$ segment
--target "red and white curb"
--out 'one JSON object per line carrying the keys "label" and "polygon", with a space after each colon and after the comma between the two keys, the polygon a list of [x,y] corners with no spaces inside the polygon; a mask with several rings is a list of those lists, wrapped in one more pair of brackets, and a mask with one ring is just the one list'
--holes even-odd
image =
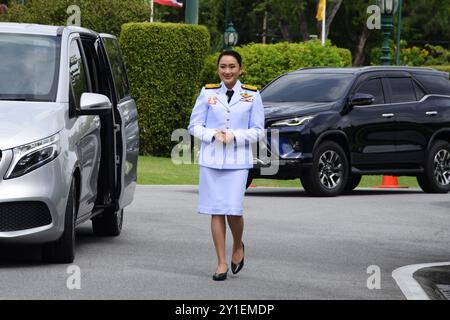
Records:
{"label": "red and white curb", "polygon": [[439,263],[435,263],[419,264],[404,266],[396,269],[392,272],[392,276],[403,293],[408,300],[430,300],[430,298],[425,292],[417,281],[413,278],[413,274],[418,270],[423,268],[450,265],[450,262],[441,262]]}

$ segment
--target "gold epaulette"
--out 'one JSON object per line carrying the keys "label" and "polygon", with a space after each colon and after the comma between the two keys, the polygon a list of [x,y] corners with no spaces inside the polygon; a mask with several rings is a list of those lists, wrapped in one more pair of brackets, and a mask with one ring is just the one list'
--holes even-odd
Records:
{"label": "gold epaulette", "polygon": [[217,89],[221,87],[221,84],[206,84],[205,87],[205,89]]}
{"label": "gold epaulette", "polygon": [[249,85],[245,84],[242,84],[242,88],[246,90],[255,91],[257,91],[258,90],[256,86]]}

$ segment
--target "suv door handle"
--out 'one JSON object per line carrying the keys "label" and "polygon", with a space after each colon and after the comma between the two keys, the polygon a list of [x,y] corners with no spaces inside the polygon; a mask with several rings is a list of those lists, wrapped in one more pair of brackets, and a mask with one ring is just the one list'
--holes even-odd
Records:
{"label": "suv door handle", "polygon": [[390,118],[394,116],[394,114],[392,113],[385,113],[381,115],[386,118]]}
{"label": "suv door handle", "polygon": [[438,112],[436,111],[427,111],[426,114],[428,116],[433,116],[438,114]]}

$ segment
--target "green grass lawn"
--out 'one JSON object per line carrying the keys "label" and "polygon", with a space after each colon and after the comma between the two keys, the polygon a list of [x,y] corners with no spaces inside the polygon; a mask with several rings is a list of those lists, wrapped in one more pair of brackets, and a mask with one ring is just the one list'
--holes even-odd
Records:
{"label": "green grass lawn", "polygon": [[[170,158],[140,156],[138,164],[138,184],[142,184],[175,185],[194,185],[198,184],[198,179],[199,169],[198,165],[190,164],[177,165],[173,164]],[[278,187],[298,187],[301,185],[299,180],[284,180],[262,179],[256,179],[252,182],[257,186]],[[373,187],[381,185],[382,176],[364,176],[359,186],[360,187]],[[418,187],[418,185],[415,177],[398,177],[399,186]]]}

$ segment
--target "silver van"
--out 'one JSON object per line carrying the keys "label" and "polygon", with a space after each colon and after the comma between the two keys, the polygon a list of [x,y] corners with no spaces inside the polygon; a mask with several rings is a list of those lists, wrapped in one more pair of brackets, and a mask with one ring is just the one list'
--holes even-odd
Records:
{"label": "silver van", "polygon": [[129,81],[117,39],[112,35],[96,33],[88,29],[77,27],[62,27],[28,24],[0,23],[0,244],[31,243],[42,244],[44,261],[59,263],[71,263],[74,259],[75,227],[88,220],[92,220],[94,234],[105,236],[117,236],[121,232],[124,207],[132,202],[136,182],[139,141],[137,110],[135,102],[130,95]]}

